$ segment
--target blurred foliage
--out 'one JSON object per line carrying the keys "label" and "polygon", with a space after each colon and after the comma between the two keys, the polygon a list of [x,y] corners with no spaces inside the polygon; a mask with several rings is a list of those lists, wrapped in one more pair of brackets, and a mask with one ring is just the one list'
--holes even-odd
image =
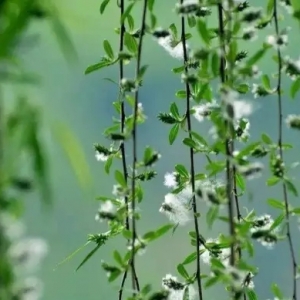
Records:
{"label": "blurred foliage", "polygon": [[[0,300],[20,299],[22,291],[16,290],[16,274],[12,263],[8,255],[8,251],[11,244],[10,236],[7,236],[4,222],[2,216],[8,215],[14,219],[20,218],[23,212],[22,205],[23,194],[36,188],[40,191],[42,202],[48,206],[52,204],[51,190],[49,176],[49,166],[47,158],[47,151],[42,133],[43,121],[40,109],[25,95],[17,95],[13,89],[13,99],[5,99],[4,93],[0,93],[0,216]],[[23,48],[35,46],[36,37],[27,35],[28,29],[33,22],[47,21],[51,26],[53,32],[66,59],[71,62],[75,61],[77,55],[72,43],[55,7],[51,1],[13,0],[0,0],[0,92],[8,84],[23,83],[38,84],[37,77],[23,71],[20,53]],[[74,143],[68,147],[65,142],[62,147],[68,152],[73,153]],[[82,154],[79,161],[84,161]],[[77,160],[73,158],[73,166]],[[81,154],[80,150],[76,151]]]}

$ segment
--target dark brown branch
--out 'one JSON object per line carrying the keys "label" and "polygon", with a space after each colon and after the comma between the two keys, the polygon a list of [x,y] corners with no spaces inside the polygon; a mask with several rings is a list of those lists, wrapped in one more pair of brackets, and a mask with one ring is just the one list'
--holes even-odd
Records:
{"label": "dark brown branch", "polygon": [[[135,213],[135,209],[136,201],[135,196],[136,181],[135,183],[136,174],[137,152],[137,122],[138,112],[139,90],[138,82],[137,81],[136,83],[136,90],[134,96],[135,101],[134,104],[134,113],[132,134],[133,144],[133,152],[132,175],[132,188],[131,186],[132,194],[132,243],[131,247],[132,251],[131,263],[133,274],[135,274],[134,269],[135,271],[135,242],[137,237],[136,226]],[[141,66],[141,59],[144,33],[146,25],[146,16],[147,10],[148,0],[144,0],[143,7],[141,27],[139,38],[138,46],[137,61],[135,75],[135,79],[138,81],[140,72]],[[136,288],[138,291],[140,290],[138,281],[136,276]],[[135,291],[134,294],[135,296]]]}
{"label": "dark brown branch", "polygon": [[[297,271],[297,265],[295,252],[291,235],[290,224],[290,218],[288,197],[286,184],[283,181],[283,195],[285,206],[285,213],[287,233],[287,238],[292,262],[293,284],[293,300],[297,300],[297,285],[296,281]],[[282,57],[279,44],[275,46],[277,46],[278,66],[278,75],[277,88],[278,110],[278,141],[279,155],[282,162],[284,158],[283,155],[282,142],[283,138],[282,129],[283,118],[282,99],[281,93],[282,73]],[[273,15],[275,26],[276,35],[277,39],[280,36],[278,20],[277,5],[278,5],[277,0],[274,0],[274,10]]]}
{"label": "dark brown branch", "polygon": [[[202,287],[201,276],[201,272],[200,249],[200,236],[198,220],[198,216],[196,199],[195,194],[195,176],[194,155],[193,148],[189,148],[190,166],[191,179],[192,193],[192,205],[194,217],[194,224],[196,235],[197,266],[196,269],[196,276],[198,291],[199,300],[203,299]],[[192,128],[191,122],[190,103],[191,93],[189,84],[186,80],[185,86],[186,90],[186,112],[187,124],[189,136],[192,140],[192,134],[191,136]],[[188,58],[185,34],[186,36],[185,25],[185,18],[183,15],[181,18],[181,40],[183,47],[184,60],[185,68],[185,74],[188,75]],[[183,4],[183,0],[181,0],[180,4]]]}
{"label": "dark brown branch", "polygon": [[[124,95],[121,89],[120,90],[119,98],[121,102],[121,112],[120,116],[121,120],[120,129],[122,134],[124,134],[125,126],[125,118],[126,120],[125,108]],[[127,185],[128,181],[128,174],[126,158],[126,151],[124,142],[123,141],[120,147],[122,159],[122,165],[124,177]],[[128,264],[131,266],[132,274],[132,286],[135,290],[135,286],[139,287],[139,285],[134,265],[131,259]],[[124,41],[125,29],[124,22],[122,22],[120,31],[119,52],[120,54],[124,48]],[[126,209],[125,228],[130,231],[129,217],[128,196],[126,195],[124,200]],[[123,295],[124,286],[126,281],[128,269],[124,272],[119,291],[119,300],[121,300]],[[119,84],[124,77],[124,65],[123,60],[119,59]],[[120,16],[122,17],[124,13],[124,0],[120,0],[117,4],[120,9]]]}

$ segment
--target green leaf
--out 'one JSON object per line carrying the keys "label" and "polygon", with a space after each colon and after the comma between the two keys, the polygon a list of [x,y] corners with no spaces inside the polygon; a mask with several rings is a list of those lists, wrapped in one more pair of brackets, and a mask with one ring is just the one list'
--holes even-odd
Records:
{"label": "green leaf", "polygon": [[293,82],[290,88],[290,95],[293,100],[300,89],[300,77],[299,77],[294,81]]}
{"label": "green leaf", "polygon": [[53,132],[57,138],[69,160],[69,161],[78,180],[82,187],[86,188],[91,186],[92,181],[92,177],[89,166],[86,159],[85,154],[82,148],[80,143],[77,138],[73,133],[65,124],[60,123],[54,125]]}
{"label": "green leaf", "polygon": [[116,249],[113,254],[113,256],[116,262],[121,266],[125,265],[124,264],[123,260],[120,254]]}
{"label": "green leaf", "polygon": [[166,224],[168,225],[164,225],[157,230],[155,232],[155,237],[156,239],[160,237],[166,233],[172,228],[175,226],[172,224]]}
{"label": "green leaf", "polygon": [[206,140],[196,132],[192,131],[191,132],[192,137],[196,140],[201,144],[205,146],[208,146],[208,144]]}
{"label": "green leaf", "polygon": [[245,180],[243,176],[237,173],[235,174],[237,186],[244,192],[246,187]]}
{"label": "green leaf", "polygon": [[274,7],[274,0],[268,0],[267,9],[267,14],[270,15],[273,13]]}
{"label": "green leaf", "polygon": [[267,76],[266,74],[262,76],[262,83],[264,88],[268,90],[271,90],[271,85],[270,80],[268,76],[268,74]]}
{"label": "green leaf", "polygon": [[154,240],[160,237],[166,233],[172,228],[175,226],[172,224],[166,224],[168,225],[164,225],[155,231],[150,231],[143,235],[143,239],[148,241],[149,242]]}
{"label": "green leaf", "polygon": [[180,90],[176,92],[175,95],[177,98],[185,99],[187,96],[186,90]]}
{"label": "green leaf", "polygon": [[214,205],[210,207],[206,215],[206,221],[208,225],[209,229],[211,229],[213,224],[218,217],[219,211],[219,207],[216,205]]}
{"label": "green leaf", "polygon": [[189,287],[187,284],[184,289],[183,297],[182,300],[190,300],[189,291]]}
{"label": "green leaf", "polygon": [[254,291],[249,289],[248,288],[246,292],[249,300],[258,300],[258,299]]}
{"label": "green leaf", "polygon": [[148,0],[148,3],[147,3],[149,11],[152,12],[154,7],[155,1],[156,0]]}
{"label": "green leaf", "polygon": [[134,37],[127,32],[125,32],[124,39],[125,46],[127,47],[128,51],[135,55],[136,55],[138,50],[138,46],[136,41]]}
{"label": "green leaf", "polygon": [[122,232],[122,234],[126,239],[130,240],[131,239],[133,235],[131,231],[125,228],[124,228]]}
{"label": "green leaf", "polygon": [[220,66],[220,60],[219,56],[217,52],[214,52],[211,59],[211,69],[214,76],[215,77],[219,76]]}
{"label": "green leaf", "polygon": [[176,74],[181,73],[184,71],[184,66],[180,66],[182,67],[177,67],[172,69],[172,72]]}
{"label": "green leaf", "polygon": [[55,35],[59,45],[66,59],[70,61],[78,60],[78,56],[72,41],[69,34],[67,30],[61,21],[61,18],[59,18],[59,14],[57,10],[55,8],[56,12],[55,10],[51,16],[50,20],[52,27],[52,29]]}
{"label": "green leaf", "polygon": [[273,223],[271,227],[270,226],[270,230],[273,230],[280,225],[285,218],[285,212],[283,213],[276,218]]}
{"label": "green leaf", "polygon": [[194,16],[188,16],[188,23],[189,27],[193,28],[193,26],[194,28],[196,24],[196,20]]}
{"label": "green leaf", "polygon": [[269,186],[273,186],[277,184],[280,180],[280,178],[278,177],[272,176],[274,177],[269,178],[267,181],[267,185]]}
{"label": "green leaf", "polygon": [[209,31],[208,31],[206,26],[206,22],[200,19],[198,19],[197,25],[197,29],[200,36],[206,45],[209,45],[210,43],[210,38]]}
{"label": "green leaf", "polygon": [[284,181],[288,190],[294,194],[294,196],[298,197],[298,193],[297,189],[290,179],[286,178],[285,177]]}
{"label": "green leaf", "polygon": [[183,264],[179,264],[177,267],[177,270],[180,275],[185,279],[188,279],[189,277],[188,273],[185,268]]}
{"label": "green leaf", "polygon": [[122,173],[118,170],[116,170],[115,173],[115,180],[124,188],[128,187],[127,186],[127,184],[124,176],[123,173]]}
{"label": "green leaf", "polygon": [[112,272],[111,272],[109,277],[108,278],[108,282],[112,282],[117,279],[122,272],[120,271],[122,270],[117,269],[115,270]]}
{"label": "green leaf", "polygon": [[203,180],[207,178],[206,174],[200,173],[199,173],[195,175],[195,180]]}
{"label": "green leaf", "polygon": [[170,145],[172,145],[177,137],[178,135],[179,130],[180,126],[180,124],[176,123],[178,124],[173,125],[173,126],[170,131],[169,136],[169,141]]}
{"label": "green leaf", "polygon": [[280,209],[285,209],[285,206],[283,202],[275,199],[270,198],[270,199],[267,200],[267,203],[272,207]]}
{"label": "green leaf", "polygon": [[113,161],[113,156],[109,156],[106,162],[105,163],[104,167],[106,174],[109,174],[110,173],[110,169],[112,165]]}
{"label": "green leaf", "polygon": [[64,260],[57,264],[54,270],[55,270],[60,266],[68,261],[73,257],[87,246],[91,241],[86,242],[83,246],[82,246],[77,249],[65,258]]}
{"label": "green leaf", "polygon": [[273,143],[271,139],[267,134],[263,133],[262,132],[261,138],[264,143],[270,145]]}
{"label": "green leaf", "polygon": [[169,27],[169,28],[171,31],[174,38],[177,39],[177,34],[178,34],[176,26],[173,22]]}
{"label": "green leaf", "polygon": [[97,252],[97,251],[101,246],[102,245],[97,245],[93,250],[88,253],[88,254],[79,265],[76,269],[77,272],[92,256]]}
{"label": "green leaf", "polygon": [[181,176],[185,178],[189,178],[189,173],[185,167],[184,165],[178,164],[175,167],[175,169]]}
{"label": "green leaf", "polygon": [[293,9],[295,13],[299,11],[300,11],[300,4],[298,0],[291,0],[291,2]]}
{"label": "green leaf", "polygon": [[113,50],[108,40],[104,40],[103,43],[103,45],[105,52],[110,59],[113,60],[114,60],[114,55]]}
{"label": "green leaf", "polygon": [[242,94],[246,94],[249,90],[249,85],[245,83],[238,85],[236,88],[238,92]]}
{"label": "green leaf", "polygon": [[84,74],[86,75],[98,70],[99,70],[105,67],[112,65],[112,63],[107,61],[102,61],[102,62],[92,65],[88,66],[87,69],[86,69]]}
{"label": "green leaf", "polygon": [[272,284],[271,289],[274,295],[275,296],[280,299],[284,298],[283,297],[283,295],[279,288],[277,284],[273,283],[275,284]]}
{"label": "green leaf", "polygon": [[170,107],[170,111],[172,115],[173,115],[175,119],[179,120],[180,118],[179,111],[177,106],[175,102],[173,102]]}
{"label": "green leaf", "polygon": [[136,2],[134,1],[132,4],[128,5],[128,6],[125,11],[123,15],[122,15],[120,20],[120,24],[124,24],[124,23],[126,19],[130,13],[132,9]]}
{"label": "green leaf", "polygon": [[141,67],[139,71],[138,78],[138,80],[142,80],[145,73],[148,67],[148,65],[145,65]]}
{"label": "green leaf", "polygon": [[134,26],[134,18],[129,14],[127,17],[127,21],[129,28],[130,31],[133,31],[135,27]]}
{"label": "green leaf", "polygon": [[210,287],[214,285],[219,281],[220,277],[216,276],[214,276],[210,278],[206,281],[205,285],[205,289],[206,288]]}
{"label": "green leaf", "polygon": [[255,142],[253,143],[252,143],[247,146],[239,152],[236,158],[239,159],[243,158],[244,156],[248,156],[256,147],[260,145],[260,143],[259,142]]}
{"label": "green leaf", "polygon": [[100,6],[100,14],[103,14],[107,5],[110,1],[111,0],[103,0]]}
{"label": "green leaf", "polygon": [[296,208],[295,208],[291,211],[294,213],[298,215],[300,215],[300,207]]}
{"label": "green leaf", "polygon": [[182,263],[184,265],[186,265],[196,260],[197,258],[197,252],[194,252],[192,253],[186,257]]}
{"label": "green leaf", "polygon": [[[39,186],[44,204],[51,204],[52,200],[50,184],[49,172],[48,170],[49,168],[47,159],[46,150],[41,141],[39,131],[40,127],[38,113],[32,106],[32,108],[28,107],[30,109],[27,118],[26,139],[25,146],[30,153],[35,179]],[[62,139],[60,142],[63,143]]]}
{"label": "green leaf", "polygon": [[249,67],[253,66],[255,64],[264,56],[267,51],[267,48],[264,48],[260,50],[255,53],[252,57],[247,60],[246,65]]}
{"label": "green leaf", "polygon": [[183,144],[185,144],[187,146],[191,148],[197,148],[197,143],[196,145],[195,141],[190,138],[186,138],[183,140]]}

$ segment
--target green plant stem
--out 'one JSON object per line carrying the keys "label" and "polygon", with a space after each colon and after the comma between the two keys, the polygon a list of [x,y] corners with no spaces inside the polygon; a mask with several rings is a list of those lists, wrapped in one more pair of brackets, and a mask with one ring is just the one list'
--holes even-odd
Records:
{"label": "green plant stem", "polygon": [[[193,148],[189,147],[190,167],[191,178],[192,194],[192,206],[194,217],[194,224],[196,235],[196,247],[197,256],[196,277],[198,289],[198,295],[200,300],[204,299],[203,298],[202,286],[201,277],[201,272],[200,249],[200,240],[199,236],[200,236],[198,220],[198,215],[196,199],[195,194],[195,172],[194,155]],[[190,108],[190,102],[191,94],[190,87],[187,81],[185,85],[186,93],[186,114],[188,131],[190,140],[192,136],[191,134],[192,130]],[[181,40],[183,47],[184,60],[185,68],[185,74],[188,75],[188,57],[186,45],[186,41],[185,34],[186,36],[185,27],[185,18],[183,15],[181,18]],[[181,0],[181,4],[184,2]]]}
{"label": "green plant stem", "polygon": [[[291,257],[292,263],[293,287],[293,300],[297,300],[297,284],[296,280],[297,272],[297,265],[295,252],[292,239],[290,227],[290,221],[289,204],[286,184],[284,181],[282,185],[283,189],[283,195],[285,206],[285,213],[287,233],[287,238]],[[282,101],[281,91],[282,75],[282,57],[279,45],[277,45],[278,67],[278,77],[277,86],[276,91],[277,89],[278,117],[278,141],[279,155],[282,162],[284,160],[282,145],[283,136],[282,131],[283,116]],[[278,19],[277,6],[278,5],[277,0],[274,0],[274,8],[273,15],[275,26],[276,35],[278,38],[280,34],[279,29]]]}

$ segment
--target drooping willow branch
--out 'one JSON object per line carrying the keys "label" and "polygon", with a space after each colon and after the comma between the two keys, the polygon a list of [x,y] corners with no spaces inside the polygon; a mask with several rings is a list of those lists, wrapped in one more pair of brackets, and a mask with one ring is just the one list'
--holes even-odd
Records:
{"label": "drooping willow branch", "polygon": [[[196,235],[196,247],[197,257],[196,276],[198,291],[199,300],[203,299],[202,289],[201,274],[200,249],[200,236],[198,220],[198,215],[196,199],[195,194],[195,176],[194,155],[193,148],[191,147],[189,148],[190,166],[191,179],[192,195],[192,205],[194,217],[194,224]],[[184,71],[186,76],[188,77],[188,58],[186,42],[185,18],[183,14],[181,17],[181,40],[183,48],[184,62],[185,67]],[[189,84],[187,79],[185,84],[186,94],[186,110],[187,126],[190,140],[192,137],[192,133],[191,135],[192,129],[191,120],[190,105],[191,93]],[[180,0],[180,4],[183,5],[183,0]]]}
{"label": "drooping willow branch", "polygon": [[[119,53],[122,53],[124,48],[124,43],[125,27],[123,17],[125,8],[124,7],[124,0],[118,1],[118,5],[120,9],[120,13],[121,25],[120,32],[119,49]],[[125,108],[124,94],[121,87],[120,89],[119,97],[121,104],[121,110],[120,115],[121,121],[120,126],[121,134],[125,134],[125,123],[126,119]],[[125,144],[123,140],[120,147],[122,159],[122,165],[124,177],[126,184],[128,183],[128,174],[126,158],[126,153]],[[134,262],[130,261],[130,265],[132,273],[132,287],[134,290],[136,286],[139,286],[138,280],[135,269]],[[129,216],[129,212],[128,197],[126,194],[124,198],[125,203],[126,213],[125,224],[125,228],[130,231]],[[124,286],[127,278],[128,273],[128,269],[126,269],[123,275],[119,292],[119,300],[122,300]],[[124,76],[124,63],[121,58],[119,61],[119,83],[121,83]]]}
{"label": "drooping willow branch", "polygon": [[[141,27],[139,37],[138,45],[137,60],[135,74],[136,87],[134,95],[134,103],[133,124],[132,133],[133,147],[133,151],[132,156],[133,154],[132,171],[132,184],[131,188],[132,192],[132,201],[131,205],[132,211],[132,227],[131,225],[132,233],[132,242],[131,247],[132,251],[131,260],[131,265],[134,271],[135,265],[135,244],[137,236],[136,225],[135,213],[136,197],[135,188],[136,190],[136,175],[137,153],[137,122],[138,114],[139,92],[139,79],[141,68],[141,61],[143,44],[143,40],[146,24],[146,16],[147,10],[148,0],[144,0],[143,5],[143,10],[142,14]],[[137,280],[137,283],[136,289],[139,291],[139,285]]]}
{"label": "drooping willow branch", "polygon": [[[229,227],[230,235],[233,241],[235,240],[235,235],[234,212],[234,199],[233,195],[234,189],[234,179],[233,168],[231,163],[233,142],[231,136],[227,137],[230,131],[230,126],[226,120],[226,136],[225,140],[226,152],[226,191],[228,202]],[[223,86],[222,87],[223,89],[226,82],[225,59],[225,34],[223,14],[223,8],[221,3],[219,3],[218,6],[219,35],[220,41],[221,52],[220,65],[220,74],[221,82]],[[234,242],[231,243],[230,263],[231,267],[235,265],[235,251]],[[227,107],[226,103],[224,104]]]}
{"label": "drooping willow branch", "polygon": [[[294,247],[293,244],[290,227],[290,221],[289,204],[287,191],[287,187],[284,180],[282,185],[283,189],[283,195],[285,206],[285,213],[287,233],[287,238],[292,262],[293,284],[293,300],[297,300],[297,284],[296,280],[297,272],[297,265]],[[283,138],[282,129],[283,118],[282,99],[281,91],[282,77],[282,68],[283,66],[282,61],[282,57],[280,47],[277,43],[278,69],[278,76],[276,92],[277,90],[278,113],[278,144],[280,161],[282,162],[284,161],[282,145]],[[277,6],[278,5],[277,0],[274,0],[273,4],[274,6],[273,16],[275,27],[276,36],[277,40],[280,37],[278,17]]]}
{"label": "drooping willow branch", "polygon": [[[240,244],[235,245],[235,232],[234,209],[233,207],[235,203],[236,214],[238,222],[241,222],[242,218],[240,207],[238,194],[237,190],[236,173],[237,172],[235,164],[230,165],[230,162],[233,158],[233,154],[235,150],[235,145],[234,140],[230,135],[228,140],[226,142],[226,157],[227,155],[226,168],[227,168],[226,173],[227,182],[230,182],[230,186],[228,185],[227,195],[232,194],[228,199],[228,213],[230,221],[230,234],[233,238],[233,242],[231,247],[230,258],[230,262],[233,267],[237,263],[235,255],[235,247],[237,252],[239,261],[242,257],[242,249]],[[222,55],[226,56],[225,42],[230,43],[225,35],[223,15],[223,9],[222,4],[219,4],[219,8],[220,32],[220,38],[224,41],[220,43],[222,48],[221,62],[222,61],[224,62],[220,64],[222,71],[220,70],[222,84],[228,82],[230,87],[234,81],[233,74],[235,63],[232,56],[228,61],[228,71],[226,77],[225,71],[225,67],[226,61]],[[234,3],[232,0],[227,0],[228,5],[227,22],[228,29],[229,35],[233,32],[233,23],[232,21],[233,15],[235,16],[235,21],[238,21],[238,11],[233,13]],[[243,292],[243,299],[247,300],[246,293]],[[225,131],[230,132],[230,122],[228,127],[229,128]],[[233,297],[238,298],[238,294]],[[228,37],[228,39],[232,37]]]}

